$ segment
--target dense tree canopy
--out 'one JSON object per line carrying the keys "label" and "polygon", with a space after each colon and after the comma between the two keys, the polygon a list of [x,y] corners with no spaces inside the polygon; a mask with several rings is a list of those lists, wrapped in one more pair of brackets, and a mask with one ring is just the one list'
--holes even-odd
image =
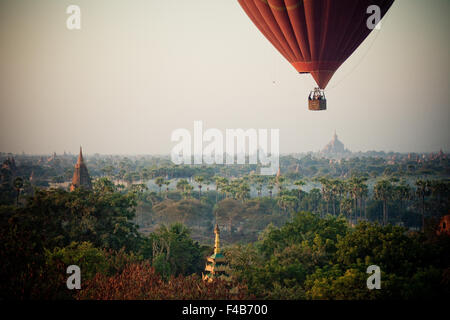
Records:
{"label": "dense tree canopy", "polygon": [[[448,160],[444,158],[387,160],[387,154],[372,157],[334,160],[324,159],[308,155],[301,157],[284,156],[280,158],[283,175],[272,177],[256,175],[257,166],[175,166],[163,157],[108,157],[94,156],[89,159],[89,170],[94,179],[93,190],[79,188],[70,193],[64,185],[71,176],[73,163],[71,157],[38,164],[36,159],[24,160],[13,170],[3,166],[0,177],[0,298],[98,299],[173,299],[183,297],[247,298],[252,297],[274,299],[400,299],[441,297],[449,294],[450,276],[448,254],[450,248],[448,237],[435,235],[438,220],[450,210],[449,195]],[[222,247],[227,258],[231,283],[204,284],[200,277],[205,265],[205,257],[212,254],[214,239],[213,228],[217,222],[220,226]],[[67,265],[78,264],[83,272],[83,290],[76,295],[65,287]],[[381,267],[382,290],[367,290],[367,268],[370,264]]]}

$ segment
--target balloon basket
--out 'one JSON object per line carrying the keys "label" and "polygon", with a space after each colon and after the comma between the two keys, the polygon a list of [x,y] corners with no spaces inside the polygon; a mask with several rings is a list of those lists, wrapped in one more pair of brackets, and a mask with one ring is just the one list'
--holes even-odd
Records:
{"label": "balloon basket", "polygon": [[327,108],[326,109],[327,104],[326,103],[326,99],[322,99],[324,100],[309,100],[308,102],[308,106],[309,110],[316,111],[326,110]]}
{"label": "balloon basket", "polygon": [[323,90],[319,88],[315,88],[314,90],[310,92],[310,94],[308,98],[308,106],[309,110],[316,111],[327,110],[326,106],[327,106],[325,94]]}

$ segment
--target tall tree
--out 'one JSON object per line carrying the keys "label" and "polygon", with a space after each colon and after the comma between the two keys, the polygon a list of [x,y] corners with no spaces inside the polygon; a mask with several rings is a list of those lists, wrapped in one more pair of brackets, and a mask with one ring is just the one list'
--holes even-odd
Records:
{"label": "tall tree", "polygon": [[298,188],[298,198],[300,202],[301,199],[302,188],[306,183],[306,182],[302,180],[298,180],[294,182],[294,186],[295,184]]}
{"label": "tall tree", "polygon": [[159,194],[161,197],[162,191],[162,185],[164,184],[165,180],[163,177],[157,177],[155,180],[155,184],[159,186]]}
{"label": "tall tree", "polygon": [[416,196],[420,199],[421,205],[422,225],[422,231],[424,231],[425,223],[425,197],[429,195],[430,191],[431,181],[427,180],[418,179],[416,182]]}
{"label": "tall tree", "polygon": [[197,182],[199,190],[199,197],[201,197],[201,195],[202,185],[205,180],[206,179],[202,176],[195,176],[194,179],[195,182]]}
{"label": "tall tree", "polygon": [[391,199],[392,195],[393,189],[392,185],[390,181],[385,179],[382,179],[377,182],[374,187],[374,198],[382,201],[383,205],[383,225],[387,224],[389,219],[388,214],[388,201]]}

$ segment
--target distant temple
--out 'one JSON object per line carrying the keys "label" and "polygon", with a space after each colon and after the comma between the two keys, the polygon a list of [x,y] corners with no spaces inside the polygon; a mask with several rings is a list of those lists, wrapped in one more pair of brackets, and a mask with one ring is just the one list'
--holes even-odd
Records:
{"label": "distant temple", "polygon": [[321,154],[325,155],[326,156],[340,156],[345,155],[350,153],[350,151],[346,149],[345,148],[344,144],[339,140],[335,130],[334,136],[331,141],[322,149]]}
{"label": "distant temple", "polygon": [[203,280],[208,281],[212,281],[216,278],[225,275],[226,268],[225,257],[220,251],[220,231],[217,223],[214,230],[215,236],[215,241],[214,254],[207,258],[207,263],[205,268],[206,274],[202,274]]}
{"label": "distant temple", "polygon": [[80,151],[77,162],[75,165],[74,176],[73,174],[72,182],[70,186],[70,191],[74,191],[77,188],[82,187],[88,189],[92,189],[91,179],[90,178],[87,167],[84,162],[84,160],[82,154],[82,149],[80,146]]}

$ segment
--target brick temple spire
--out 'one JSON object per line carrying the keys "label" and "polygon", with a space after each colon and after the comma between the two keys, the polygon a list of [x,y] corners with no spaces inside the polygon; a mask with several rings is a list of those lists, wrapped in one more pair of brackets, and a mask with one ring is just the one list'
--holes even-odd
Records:
{"label": "brick temple spire", "polygon": [[73,174],[72,182],[70,187],[70,191],[74,191],[77,188],[82,187],[87,189],[91,189],[92,187],[91,181],[86,164],[84,162],[81,145],[80,150],[77,162],[75,165],[74,176]]}

